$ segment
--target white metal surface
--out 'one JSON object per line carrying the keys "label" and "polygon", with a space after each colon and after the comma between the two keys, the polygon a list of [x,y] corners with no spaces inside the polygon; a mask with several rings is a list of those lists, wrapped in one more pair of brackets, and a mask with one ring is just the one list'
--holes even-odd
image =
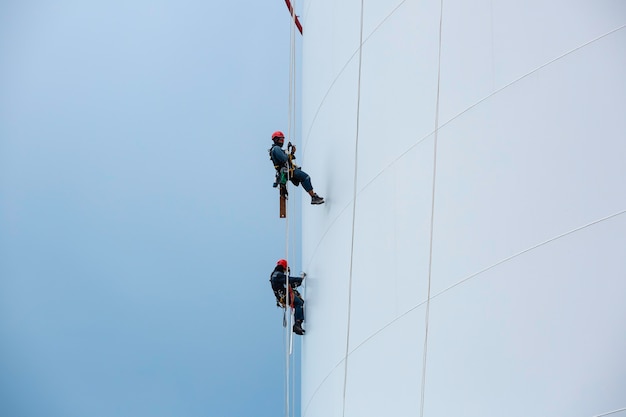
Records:
{"label": "white metal surface", "polygon": [[[620,0],[511,0],[447,1],[317,0],[305,4],[303,66],[303,165],[327,204],[303,208],[303,264],[307,274],[307,335],[303,338],[302,415],[306,417],[362,416],[595,416],[626,407],[626,3]],[[430,312],[426,317],[429,279],[431,286]],[[363,47],[359,52],[363,9]]]}

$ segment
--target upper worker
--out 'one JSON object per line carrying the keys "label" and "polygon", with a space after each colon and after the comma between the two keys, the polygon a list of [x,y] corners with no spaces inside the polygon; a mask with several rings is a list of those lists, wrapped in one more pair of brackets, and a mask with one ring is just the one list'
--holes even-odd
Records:
{"label": "upper worker", "polygon": [[314,192],[310,176],[291,161],[295,158],[295,153],[296,149],[295,145],[288,146],[289,155],[285,150],[282,149],[284,142],[284,135],[281,131],[277,131],[272,134],[273,144],[269,151],[271,159],[278,173],[285,167],[289,173],[289,180],[296,186],[301,184],[311,197],[311,204],[315,205],[324,203],[324,199]]}

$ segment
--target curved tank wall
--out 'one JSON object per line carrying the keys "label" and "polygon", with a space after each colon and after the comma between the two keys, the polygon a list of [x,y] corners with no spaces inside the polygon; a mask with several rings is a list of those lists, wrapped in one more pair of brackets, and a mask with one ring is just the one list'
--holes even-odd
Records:
{"label": "curved tank wall", "polygon": [[302,370],[302,415],[306,417],[435,416],[571,416],[626,415],[626,3],[620,0],[402,0],[315,0],[303,5],[302,145],[304,170],[311,174],[316,191],[327,199],[324,206],[303,206],[303,265],[307,273],[307,334],[303,339]]}

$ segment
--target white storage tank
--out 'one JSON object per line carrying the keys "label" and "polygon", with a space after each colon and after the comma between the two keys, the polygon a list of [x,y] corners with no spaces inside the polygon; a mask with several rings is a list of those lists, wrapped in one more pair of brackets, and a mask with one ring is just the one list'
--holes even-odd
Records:
{"label": "white storage tank", "polygon": [[308,274],[306,286],[307,316],[302,357],[302,417],[462,416],[467,417],[626,416],[626,2],[619,0],[315,0],[302,5],[303,45],[301,161],[314,180],[315,190],[327,200],[323,206],[303,206],[303,268]]}

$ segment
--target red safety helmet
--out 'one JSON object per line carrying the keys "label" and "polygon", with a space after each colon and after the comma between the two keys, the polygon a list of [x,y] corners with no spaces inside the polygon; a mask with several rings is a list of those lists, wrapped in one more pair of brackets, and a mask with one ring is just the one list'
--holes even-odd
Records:
{"label": "red safety helmet", "polygon": [[282,131],[275,131],[272,135],[272,140],[274,140],[278,138],[283,138],[285,137]]}
{"label": "red safety helmet", "polygon": [[278,265],[282,266],[286,271],[288,265],[287,261],[284,259],[280,259],[279,261],[278,259],[277,265]]}

